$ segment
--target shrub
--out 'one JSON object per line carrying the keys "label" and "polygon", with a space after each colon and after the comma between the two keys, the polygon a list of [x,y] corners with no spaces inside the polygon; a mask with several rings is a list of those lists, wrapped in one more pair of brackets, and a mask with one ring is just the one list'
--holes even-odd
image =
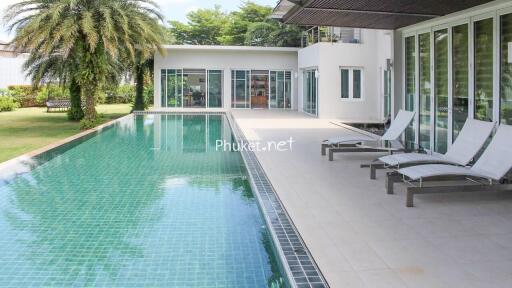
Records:
{"label": "shrub", "polygon": [[44,103],[38,103],[37,99],[38,89],[33,88],[31,85],[13,85],[8,87],[9,93],[21,107],[25,107],[44,106]]}
{"label": "shrub", "polygon": [[17,104],[14,98],[10,96],[0,96],[0,112],[5,111],[12,111],[19,107],[19,106],[18,102]]}
{"label": "shrub", "polygon": [[85,118],[81,120],[79,126],[81,130],[85,130],[93,128],[97,126],[101,123],[101,119],[102,119],[101,115],[98,115],[96,119],[91,119]]}
{"label": "shrub", "polygon": [[75,121],[77,121],[83,118],[84,116],[84,111],[81,109],[76,109],[72,107],[68,110],[67,114],[68,120]]}

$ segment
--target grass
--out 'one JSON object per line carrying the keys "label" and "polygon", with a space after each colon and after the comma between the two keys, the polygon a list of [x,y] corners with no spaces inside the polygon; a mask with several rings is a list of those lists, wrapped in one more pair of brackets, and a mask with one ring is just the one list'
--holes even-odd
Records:
{"label": "grass", "polygon": [[[66,113],[47,113],[45,108],[22,108],[12,112],[0,112],[0,163],[68,137],[80,132],[79,123],[68,121]],[[99,105],[96,110],[104,116],[103,123],[130,113],[131,108],[131,104],[112,104],[110,105]]]}

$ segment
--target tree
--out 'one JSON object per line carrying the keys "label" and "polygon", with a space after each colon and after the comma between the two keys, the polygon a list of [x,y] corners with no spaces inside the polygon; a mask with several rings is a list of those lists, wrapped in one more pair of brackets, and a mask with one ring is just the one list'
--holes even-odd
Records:
{"label": "tree", "polygon": [[203,9],[187,14],[188,21],[186,24],[178,21],[169,21],[170,27],[168,31],[167,39],[169,43],[178,44],[209,45],[234,45],[239,46],[243,45],[260,46],[282,46],[297,47],[301,45],[300,40],[302,29],[297,26],[284,24],[270,18],[272,7],[259,5],[249,1],[243,3],[239,10],[227,14],[221,11],[220,6],[216,6],[212,9]]}
{"label": "tree", "polygon": [[34,58],[49,58],[56,54],[63,63],[69,76],[75,79],[80,87],[82,97],[86,98],[85,126],[93,126],[97,121],[97,113],[95,107],[95,100],[113,70],[120,66],[119,59],[127,59],[134,64],[136,60],[136,51],[139,51],[141,59],[148,59],[160,44],[163,36],[163,32],[159,23],[163,19],[153,1],[143,0],[24,0],[10,6],[6,12],[5,20],[10,23],[9,30],[16,30],[16,35],[12,44],[17,51],[29,51]]}
{"label": "tree", "polygon": [[135,98],[133,106],[133,110],[137,111],[141,111],[146,109],[146,103],[144,95],[144,88],[146,80],[146,74],[148,73],[152,74],[154,65],[154,58],[145,59],[141,59],[139,54],[137,58],[137,63],[135,67],[135,79],[136,83],[135,92]]}
{"label": "tree", "polygon": [[225,30],[224,34],[221,38],[221,43],[224,45],[244,45],[246,38],[246,34],[251,24],[256,23],[266,22],[269,18],[272,12],[272,8],[268,6],[264,6],[248,1],[242,4],[239,11],[235,11],[230,14],[230,20]]}
{"label": "tree", "polygon": [[193,11],[187,14],[188,24],[184,24],[178,21],[170,21],[170,31],[174,38],[176,44],[208,45],[217,45],[221,44],[219,38],[223,35],[223,31],[228,22],[228,17],[221,9],[219,5],[215,5],[214,9],[200,9],[196,11]]}
{"label": "tree", "polygon": [[299,47],[301,44],[301,37],[303,30],[299,26],[284,24],[274,20],[270,20],[266,22],[254,23],[250,25],[245,37],[245,45],[254,46],[262,46],[285,47]]}

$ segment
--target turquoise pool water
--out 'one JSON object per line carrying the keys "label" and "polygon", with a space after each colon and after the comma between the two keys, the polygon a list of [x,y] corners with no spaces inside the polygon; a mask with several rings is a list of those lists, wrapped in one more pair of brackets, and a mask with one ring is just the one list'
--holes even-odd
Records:
{"label": "turquoise pool water", "polygon": [[285,286],[267,229],[248,182],[243,162],[239,153],[216,151],[216,140],[231,140],[232,134],[224,115],[146,115],[126,117],[114,126],[80,143],[40,156],[38,165],[29,172],[10,179],[0,180],[0,287],[48,286],[55,287],[89,287],[93,286],[116,287],[280,287]]}

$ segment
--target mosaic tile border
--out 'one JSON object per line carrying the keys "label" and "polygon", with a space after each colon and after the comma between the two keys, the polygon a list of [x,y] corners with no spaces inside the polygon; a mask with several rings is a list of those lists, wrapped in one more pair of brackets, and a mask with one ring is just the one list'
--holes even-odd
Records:
{"label": "mosaic tile border", "polygon": [[[323,275],[318,267],[280,200],[265,172],[253,151],[242,151],[241,153],[251,179],[251,185],[260,203],[260,207],[270,228],[272,236],[277,244],[280,256],[283,260],[284,267],[293,287],[303,288],[327,288],[329,286]],[[229,122],[237,142],[247,141],[247,139],[230,113],[226,113]]]}

